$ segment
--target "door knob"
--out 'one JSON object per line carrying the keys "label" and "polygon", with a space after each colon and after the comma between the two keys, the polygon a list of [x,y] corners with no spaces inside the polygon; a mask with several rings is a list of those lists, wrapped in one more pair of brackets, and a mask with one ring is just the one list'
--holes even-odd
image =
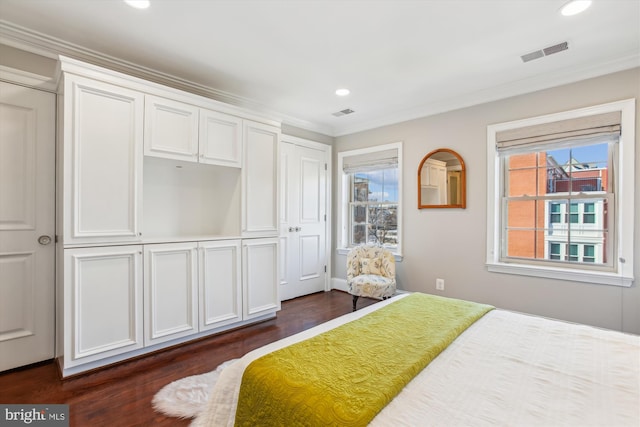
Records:
{"label": "door knob", "polygon": [[296,231],[294,227],[289,227],[288,231],[291,232],[292,232]]}
{"label": "door knob", "polygon": [[46,245],[50,244],[52,240],[50,236],[44,235],[43,235],[38,238],[38,243],[42,245]]}

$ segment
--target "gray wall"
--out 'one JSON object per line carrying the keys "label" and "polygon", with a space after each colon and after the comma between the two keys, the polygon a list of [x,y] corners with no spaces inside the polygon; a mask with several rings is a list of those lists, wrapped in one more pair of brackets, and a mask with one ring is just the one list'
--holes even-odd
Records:
{"label": "gray wall", "polygon": [[[639,173],[636,169],[635,202],[635,284],[629,288],[562,281],[488,272],[485,265],[486,241],[486,189],[487,185],[486,144],[487,125],[580,108],[630,98],[640,98],[640,68],[629,70],[537,92],[336,138],[334,146],[334,164],[337,165],[337,154],[342,151],[399,141],[403,141],[404,163],[403,249],[404,259],[397,264],[397,277],[400,289],[431,293],[492,304],[501,308],[640,334],[640,292],[638,285],[640,262],[640,215],[638,211],[640,192]],[[417,209],[417,167],[422,157],[432,150],[441,147],[453,148],[464,158],[467,168],[467,209]],[[334,252],[332,277],[346,279],[345,257]],[[334,167],[333,186],[333,224],[337,225],[339,172]],[[445,278],[445,292],[435,290],[435,278]],[[635,169],[640,167],[640,148],[636,148]],[[640,107],[635,120],[640,124]],[[334,227],[333,242],[337,241]]]}
{"label": "gray wall", "polygon": [[283,134],[297,137],[321,143],[328,145],[333,145],[334,141],[334,138],[320,133],[307,130],[283,123],[281,128]]}
{"label": "gray wall", "polygon": [[57,61],[49,58],[27,52],[5,45],[0,44],[0,65],[37,74],[44,76],[51,77],[55,75],[57,67]]}

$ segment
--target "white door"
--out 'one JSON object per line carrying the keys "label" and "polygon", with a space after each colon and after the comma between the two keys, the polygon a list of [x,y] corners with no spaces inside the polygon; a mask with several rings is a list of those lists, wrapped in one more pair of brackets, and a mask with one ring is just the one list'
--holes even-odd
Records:
{"label": "white door", "polygon": [[327,192],[326,188],[328,155],[326,149],[309,147],[283,141],[281,152],[281,216],[280,231],[281,269],[280,296],[284,300],[325,290],[326,266],[326,238]]}
{"label": "white door", "polygon": [[55,94],[0,82],[0,371],[54,358],[54,292],[55,172]]}

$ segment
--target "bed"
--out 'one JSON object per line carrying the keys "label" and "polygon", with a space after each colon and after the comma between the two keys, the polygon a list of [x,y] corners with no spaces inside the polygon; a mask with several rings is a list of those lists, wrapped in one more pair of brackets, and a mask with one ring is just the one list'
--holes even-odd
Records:
{"label": "bed", "polygon": [[[323,366],[313,361],[313,352],[302,346],[348,327],[354,328],[361,322],[390,313],[402,323],[393,325],[398,331],[422,328],[407,325],[411,322],[433,323],[436,315],[426,320],[434,306],[408,321],[397,314],[407,311],[399,305],[418,298],[432,305],[460,301],[423,294],[402,294],[250,352],[222,372],[212,392],[207,408],[193,422],[192,426],[283,425],[281,416],[289,417],[289,401],[303,399],[291,406],[305,408],[287,425],[456,426],[546,426],[553,425],[576,426],[640,426],[640,337],[633,335],[533,316],[477,305],[470,320],[450,341],[441,323],[434,328],[449,341],[445,348],[436,348],[434,356],[396,391],[387,393],[383,379],[403,376],[388,366],[376,371],[376,365],[413,351],[414,342],[392,346],[403,349],[391,358],[385,357],[386,350],[374,346],[374,354],[380,354],[367,365],[381,385],[369,389],[374,398],[391,393],[370,418],[347,420],[339,418],[316,418],[317,413],[336,412],[312,396],[307,386],[315,387],[316,379],[305,384],[294,377],[288,378],[296,369],[278,369],[269,358],[300,348],[307,365]],[[350,367],[347,373],[330,374],[330,389],[343,388],[348,392],[358,389],[361,378],[349,378]],[[338,345],[320,345],[318,352],[327,347],[339,347],[338,354],[359,354],[367,344],[341,339]],[[262,395],[255,400],[249,387],[252,373],[262,364],[267,375],[274,371],[275,378],[255,377],[254,382],[263,385]],[[342,406],[357,407],[362,398],[355,394],[344,399],[336,399]],[[460,316],[457,312],[442,324],[448,324]],[[378,330],[370,330],[366,334],[380,335]],[[292,385],[293,389],[288,391],[280,387]],[[252,418],[241,418],[248,413]],[[453,311],[446,307],[444,313]]]}

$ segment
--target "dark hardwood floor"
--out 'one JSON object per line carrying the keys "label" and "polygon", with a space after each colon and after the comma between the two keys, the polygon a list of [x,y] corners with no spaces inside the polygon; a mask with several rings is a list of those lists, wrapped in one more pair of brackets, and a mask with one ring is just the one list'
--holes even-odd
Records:
{"label": "dark hardwood floor", "polygon": [[[351,311],[352,307],[351,295],[336,290],[329,292],[322,292],[283,302],[282,309],[275,319],[208,338],[66,380],[60,380],[55,363],[49,362],[0,374],[0,403],[41,404],[70,404],[70,426],[187,426],[192,421],[166,417],[152,409],[151,402],[155,393],[168,383],[187,376],[211,371],[224,361],[240,357],[250,351],[266,344],[307,329]],[[359,298],[358,308],[375,303],[373,299]]]}

